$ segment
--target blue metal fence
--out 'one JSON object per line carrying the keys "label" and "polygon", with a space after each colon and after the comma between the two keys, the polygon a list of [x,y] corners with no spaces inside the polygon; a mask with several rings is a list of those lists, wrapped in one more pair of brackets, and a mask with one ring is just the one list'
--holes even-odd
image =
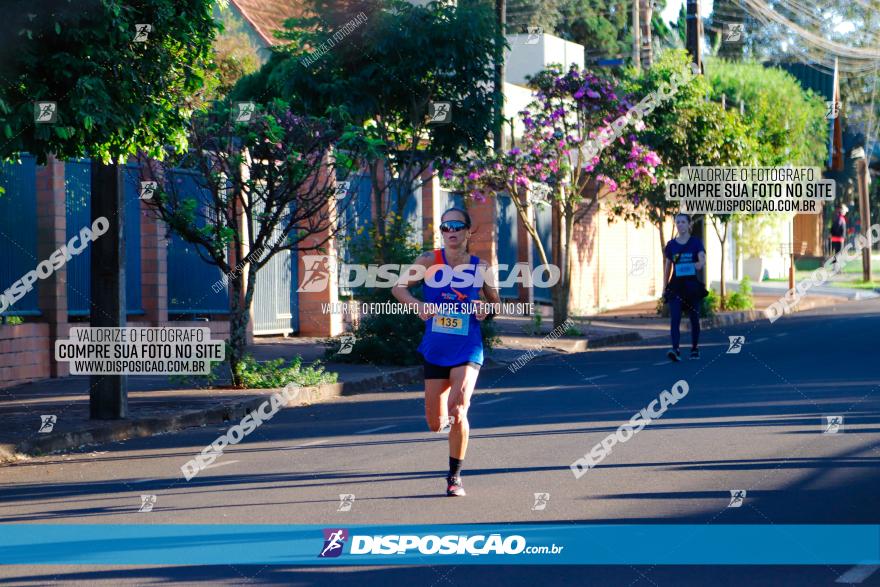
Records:
{"label": "blue metal fence", "polygon": [[[139,167],[132,164],[120,167],[124,177],[124,207],[125,224],[124,229],[126,273],[126,306],[128,314],[143,314],[141,294],[141,243],[140,232]],[[66,237],[68,241],[84,227],[92,225],[90,208],[91,198],[91,165],[89,159],[79,159],[66,162],[65,167],[66,221]],[[90,285],[90,267],[91,247],[86,247],[80,254],[71,258],[67,265],[67,276],[68,314],[75,315],[89,315]]]}
{"label": "blue metal fence", "polygon": [[403,213],[404,221],[411,226],[411,231],[409,235],[409,241],[420,246],[423,242],[422,219],[422,203],[420,190],[413,191],[410,186],[403,186],[398,182],[394,181],[389,187],[389,210],[396,210],[398,200],[404,192],[408,196]]}
{"label": "blue metal fence", "polygon": [[[500,283],[506,281],[518,260],[518,236],[517,232],[518,222],[518,216],[515,204],[513,203],[508,193],[496,194],[496,217],[497,221],[498,263],[502,265],[507,265],[507,269],[499,272],[498,277]],[[505,298],[517,298],[519,289],[517,284],[500,288],[500,295]]]}
{"label": "blue metal fence", "polygon": [[[551,238],[552,218],[552,211],[550,205],[539,205],[535,207],[535,227],[544,249],[548,262],[552,260],[552,242]],[[534,285],[534,298],[536,301],[551,302],[551,292],[549,287],[542,287]],[[537,247],[533,241],[532,245],[533,251],[533,267],[540,265],[543,262],[539,255]]]}
{"label": "blue metal fence", "polygon": [[[168,287],[168,314],[221,314],[229,312],[229,297],[227,284],[222,282],[223,273],[219,268],[202,260],[198,253],[196,246],[183,240],[172,232],[169,236],[167,263]],[[177,182],[175,189],[181,197],[195,199],[201,207],[210,201],[211,195],[208,189],[200,182],[197,174],[191,171],[175,170],[169,177],[169,181]],[[197,213],[197,226],[204,226],[205,222]]]}
{"label": "blue metal fence", "polygon": [[[29,155],[23,155],[20,164],[0,164],[0,183],[6,192],[0,195],[0,275],[0,292],[4,291],[28,272],[34,269],[40,261],[37,257],[37,214],[36,191],[36,171],[35,158]],[[38,281],[34,289],[16,302],[3,315],[38,315]]]}

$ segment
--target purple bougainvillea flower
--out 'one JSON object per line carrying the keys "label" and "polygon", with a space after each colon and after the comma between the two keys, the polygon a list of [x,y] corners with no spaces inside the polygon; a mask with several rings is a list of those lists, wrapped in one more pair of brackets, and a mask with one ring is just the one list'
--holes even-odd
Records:
{"label": "purple bougainvillea flower", "polygon": [[596,99],[600,97],[600,94],[595,91],[591,89],[590,89],[586,91],[586,94],[589,98]]}
{"label": "purple bougainvillea flower", "polygon": [[648,151],[643,158],[643,162],[653,167],[660,165],[661,161],[659,157],[656,152],[652,151]]}

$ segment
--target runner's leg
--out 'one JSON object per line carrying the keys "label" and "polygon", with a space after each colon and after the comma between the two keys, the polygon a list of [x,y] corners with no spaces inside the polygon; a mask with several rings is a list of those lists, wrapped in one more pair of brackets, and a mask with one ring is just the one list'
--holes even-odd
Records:
{"label": "runner's leg", "polygon": [[455,418],[451,429],[449,441],[450,457],[461,460],[465,458],[469,436],[469,425],[467,414],[472,394],[474,390],[479,372],[479,368],[470,364],[466,364],[450,369],[450,393],[448,399],[448,415]]}
{"label": "runner's leg", "polygon": [[430,430],[434,432],[439,432],[443,427],[447,419],[447,395],[450,389],[450,379],[425,379],[425,414],[427,423]]}
{"label": "runner's leg", "polygon": [[691,336],[692,350],[698,348],[700,332],[700,319],[699,308],[702,300],[696,299],[694,300],[690,300],[688,304],[688,309],[691,328]]}
{"label": "runner's leg", "polygon": [[671,326],[671,340],[673,349],[679,350],[680,340],[680,324],[682,315],[681,314],[682,309],[681,306],[682,302],[678,295],[672,295],[668,303],[670,312]]}

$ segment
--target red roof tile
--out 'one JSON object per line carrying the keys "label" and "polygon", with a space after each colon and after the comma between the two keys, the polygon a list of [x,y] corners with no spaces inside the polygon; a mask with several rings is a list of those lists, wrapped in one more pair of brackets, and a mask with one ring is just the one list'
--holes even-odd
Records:
{"label": "red roof tile", "polygon": [[263,39],[270,45],[278,45],[281,41],[275,37],[274,32],[283,29],[283,24],[286,19],[302,15],[302,4],[296,0],[229,0]]}

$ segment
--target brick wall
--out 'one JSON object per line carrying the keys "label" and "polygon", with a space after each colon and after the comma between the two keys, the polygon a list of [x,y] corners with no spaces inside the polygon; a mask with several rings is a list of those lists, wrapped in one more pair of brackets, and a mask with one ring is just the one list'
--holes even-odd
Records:
{"label": "brick wall", "polygon": [[44,323],[31,323],[18,325],[0,325],[0,388],[6,387],[51,376],[50,355],[53,347],[49,325]]}

